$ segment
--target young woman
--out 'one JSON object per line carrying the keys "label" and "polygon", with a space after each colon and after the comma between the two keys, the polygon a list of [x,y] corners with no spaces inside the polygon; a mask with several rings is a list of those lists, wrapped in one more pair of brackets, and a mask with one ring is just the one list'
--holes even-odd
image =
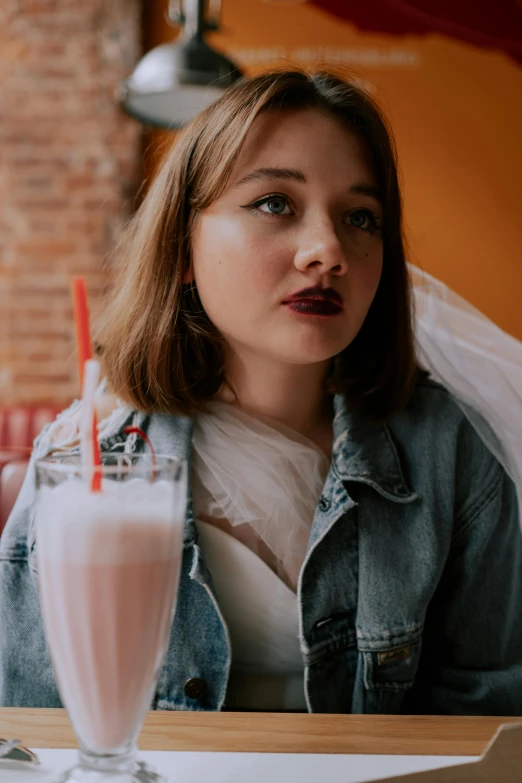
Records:
{"label": "young woman", "polygon": [[[146,431],[157,451],[190,459],[191,477],[185,529],[183,571],[171,640],[153,704],[159,709],[276,709],[364,713],[520,714],[522,710],[522,551],[515,486],[448,391],[419,369],[415,356],[409,283],[401,231],[401,203],[393,144],[382,115],[367,95],[334,75],[293,72],[267,74],[236,84],[180,133],[127,231],[120,249],[121,272],[99,336],[106,383],[100,434],[101,449],[143,449],[142,441],[122,431],[132,422]],[[42,629],[35,572],[33,466],[2,538],[0,554],[0,704],[26,706],[60,706]],[[74,448],[78,402],[40,435],[32,461],[58,448]]]}

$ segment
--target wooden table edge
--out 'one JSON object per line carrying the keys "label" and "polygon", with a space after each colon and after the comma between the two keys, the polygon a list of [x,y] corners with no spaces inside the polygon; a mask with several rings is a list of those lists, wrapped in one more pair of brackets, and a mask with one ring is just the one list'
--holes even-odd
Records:
{"label": "wooden table edge", "polygon": [[[147,750],[273,752],[290,753],[335,753],[470,756],[480,756],[499,726],[505,723],[522,723],[522,718],[493,717],[349,715],[262,713],[176,712],[153,711],[147,715],[139,741],[139,748]],[[0,708],[0,737],[19,738],[30,748],[69,748],[78,746],[64,710],[40,709]]]}

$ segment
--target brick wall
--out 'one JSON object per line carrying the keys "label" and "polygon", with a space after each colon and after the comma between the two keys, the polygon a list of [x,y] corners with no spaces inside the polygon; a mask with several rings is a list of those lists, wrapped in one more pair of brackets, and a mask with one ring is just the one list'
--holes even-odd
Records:
{"label": "brick wall", "polygon": [[129,73],[140,53],[140,0],[0,0],[0,403],[53,401],[63,405],[78,395],[78,386],[70,293],[70,276],[86,276],[94,315],[107,279],[104,261],[122,222],[132,209],[138,180],[139,125],[121,113],[113,96],[119,81]]}

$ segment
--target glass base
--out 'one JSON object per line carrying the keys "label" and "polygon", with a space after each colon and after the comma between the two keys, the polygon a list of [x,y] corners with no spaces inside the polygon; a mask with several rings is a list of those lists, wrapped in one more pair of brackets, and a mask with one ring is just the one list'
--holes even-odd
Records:
{"label": "glass base", "polygon": [[123,764],[118,764],[103,768],[97,765],[85,763],[80,753],[80,764],[64,772],[56,779],[55,783],[169,783],[168,779],[157,772],[143,761],[135,760],[127,761]]}

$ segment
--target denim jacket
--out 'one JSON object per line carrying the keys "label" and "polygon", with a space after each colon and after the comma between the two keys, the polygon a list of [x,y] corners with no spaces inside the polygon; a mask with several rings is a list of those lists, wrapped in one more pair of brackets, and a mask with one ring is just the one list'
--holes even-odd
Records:
{"label": "denim jacket", "polygon": [[[379,425],[348,409],[343,395],[335,396],[334,441],[331,465],[316,509],[298,587],[299,637],[304,666],[305,695],[309,711],[336,713],[389,713],[522,715],[522,545],[515,488],[505,471],[480,440],[452,396],[431,378],[421,378],[406,409]],[[34,460],[52,451],[48,426],[37,440],[25,483],[0,541],[0,706],[61,707],[42,626],[37,584],[34,520]],[[183,561],[177,607],[168,649],[151,707],[176,710],[218,710],[226,708],[226,692],[232,653],[228,633],[197,536],[190,486],[185,521]],[[147,416],[128,411],[101,443],[105,451],[126,440],[123,427],[133,421],[146,430],[157,452],[191,459],[192,418],[158,414]]]}

